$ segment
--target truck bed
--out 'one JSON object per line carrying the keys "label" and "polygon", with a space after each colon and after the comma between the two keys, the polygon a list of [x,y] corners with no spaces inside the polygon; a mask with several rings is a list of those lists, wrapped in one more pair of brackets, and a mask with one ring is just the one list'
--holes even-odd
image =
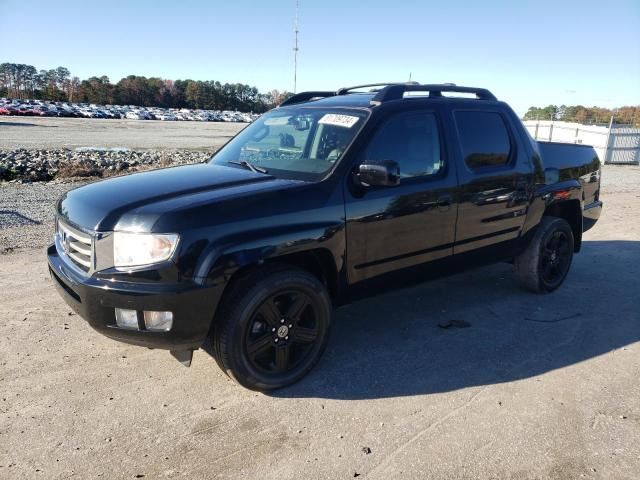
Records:
{"label": "truck bed", "polygon": [[600,184],[601,164],[597,154],[592,146],[575,144],[546,142],[537,142],[545,167],[546,183],[579,181],[582,191],[582,202],[584,231],[590,229],[597,219],[602,206],[600,199]]}
{"label": "truck bed", "polygon": [[543,142],[537,141],[544,165],[548,169],[550,168],[559,170],[559,181],[563,181],[579,177],[593,173],[599,173],[600,169],[600,161],[596,152],[592,146],[587,145],[551,142]]}

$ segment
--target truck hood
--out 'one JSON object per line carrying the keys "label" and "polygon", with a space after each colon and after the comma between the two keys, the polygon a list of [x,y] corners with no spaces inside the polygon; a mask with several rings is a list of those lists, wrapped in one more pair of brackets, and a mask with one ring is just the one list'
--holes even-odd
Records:
{"label": "truck hood", "polygon": [[236,195],[271,188],[277,188],[285,184],[298,182],[278,179],[272,176],[241,169],[210,164],[196,164],[138,173],[101,181],[69,191],[58,202],[57,213],[70,223],[85,229],[95,231],[112,231],[122,216],[135,211],[147,210],[155,204],[179,200],[183,204],[196,197],[201,200],[204,195],[212,202],[232,191]]}

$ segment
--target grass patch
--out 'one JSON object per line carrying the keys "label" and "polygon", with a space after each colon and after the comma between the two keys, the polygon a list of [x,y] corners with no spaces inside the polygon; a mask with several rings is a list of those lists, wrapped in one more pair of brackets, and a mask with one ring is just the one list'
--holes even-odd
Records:
{"label": "grass patch", "polygon": [[104,169],[96,166],[94,162],[81,160],[77,162],[68,162],[62,163],[55,174],[55,178],[92,177],[103,177]]}

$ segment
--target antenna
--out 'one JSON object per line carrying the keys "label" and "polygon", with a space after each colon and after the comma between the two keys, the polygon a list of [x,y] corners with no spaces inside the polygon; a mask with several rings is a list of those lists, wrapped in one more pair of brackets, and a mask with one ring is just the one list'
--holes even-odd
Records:
{"label": "antenna", "polygon": [[298,36],[299,30],[298,25],[298,20],[299,0],[296,0],[296,8],[294,28],[295,41],[294,42],[294,85],[293,92],[296,93],[297,91],[297,58],[299,49],[298,42]]}

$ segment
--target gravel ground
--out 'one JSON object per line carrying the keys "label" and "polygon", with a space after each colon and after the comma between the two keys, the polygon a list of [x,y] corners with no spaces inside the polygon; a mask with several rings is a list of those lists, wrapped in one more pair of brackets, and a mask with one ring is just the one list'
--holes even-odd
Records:
{"label": "gravel ground", "polygon": [[45,248],[51,241],[54,229],[54,221],[55,203],[61,195],[72,188],[82,185],[87,182],[48,182],[46,183],[12,184],[5,183],[0,185],[0,254],[11,252],[18,249]]}
{"label": "gravel ground", "polygon": [[[135,169],[189,162],[204,158],[247,125],[238,123],[194,122],[177,122],[49,118],[3,117],[0,121],[0,179],[4,178],[2,170],[4,164],[5,172],[19,162],[25,174],[19,178],[39,178],[54,173],[69,155],[73,163],[83,160],[96,164],[107,162],[101,168],[106,169],[113,165],[115,172],[126,172],[131,166]],[[24,185],[0,181],[0,254],[17,249],[45,247],[50,240],[53,229],[53,216],[55,201],[68,189],[86,183],[85,180],[43,182]],[[74,151],[78,148],[117,149],[131,150],[126,152]],[[119,167],[124,161],[128,167]],[[27,172],[30,167],[36,174]]]}
{"label": "gravel ground", "polygon": [[87,147],[120,148],[128,148],[134,150],[153,149],[172,150],[176,149],[215,150],[248,124],[241,123],[207,122],[182,122],[96,119],[15,117],[3,117],[0,121],[0,150],[12,150],[21,148],[36,149],[49,149]]}
{"label": "gravel ground", "polygon": [[629,193],[640,192],[640,166],[622,165],[603,165],[602,172],[601,188],[603,194],[629,192]]}
{"label": "gravel ground", "polygon": [[[521,291],[514,284],[510,265],[501,263],[369,299],[338,309],[326,354],[312,373],[299,384],[268,395],[246,391],[230,381],[204,351],[196,351],[191,369],[184,368],[166,352],[124,345],[99,335],[69,309],[51,285],[41,248],[0,255],[0,479],[131,478],[366,479],[518,479],[640,479],[640,308],[637,291],[640,268],[640,194],[609,192],[603,218],[587,235],[565,284],[552,295],[540,296]],[[438,324],[454,319],[468,322],[469,328],[438,328]],[[40,187],[12,186],[34,193],[43,191]]]}

